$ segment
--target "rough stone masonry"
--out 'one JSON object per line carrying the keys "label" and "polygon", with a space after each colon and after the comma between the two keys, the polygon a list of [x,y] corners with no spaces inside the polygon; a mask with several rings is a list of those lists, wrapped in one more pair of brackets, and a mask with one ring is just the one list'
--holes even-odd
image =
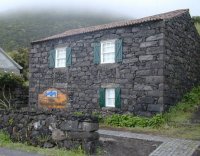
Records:
{"label": "rough stone masonry", "polygon": [[99,126],[97,117],[90,116],[86,115],[79,115],[68,114],[64,111],[51,111],[29,110],[24,110],[16,111],[18,110],[13,111],[13,110],[8,111],[2,110],[4,111],[0,111],[0,130],[5,130],[10,136],[13,141],[22,142],[26,142],[31,145],[36,146],[47,148],[51,148],[56,146],[61,148],[70,149],[78,149],[81,147],[86,153],[91,154],[95,153],[97,145],[98,145],[99,135],[96,131],[98,130]]}
{"label": "rough stone masonry", "polygon": [[[61,90],[70,96],[67,107],[68,111],[101,112],[120,112],[122,113],[129,112],[141,115],[150,115],[153,113],[162,112],[177,102],[185,92],[189,90],[195,85],[199,83],[200,77],[200,39],[192,20],[189,14],[189,10],[177,10],[171,12],[135,20],[114,23],[86,28],[72,30],[47,38],[32,42],[32,47],[29,55],[30,61],[29,67],[30,71],[29,105],[34,106],[38,106],[38,95],[48,89],[53,87]],[[94,44],[103,41],[112,39],[118,39],[122,40],[122,58],[121,62],[105,64],[94,64]],[[48,60],[51,50],[59,47],[71,47],[71,65],[63,68],[49,68],[48,64]],[[120,88],[120,107],[116,108],[100,107],[99,102],[99,88],[108,88],[111,87],[116,87]]]}

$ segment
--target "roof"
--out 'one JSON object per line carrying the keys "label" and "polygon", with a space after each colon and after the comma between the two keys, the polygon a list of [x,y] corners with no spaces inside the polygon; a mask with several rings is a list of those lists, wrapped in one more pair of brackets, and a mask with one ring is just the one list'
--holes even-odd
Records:
{"label": "roof", "polygon": [[170,19],[174,17],[180,16],[181,15],[187,12],[189,12],[189,9],[179,9],[181,10],[177,10],[160,14],[155,15],[142,18],[133,20],[129,20],[125,21],[115,22],[107,24],[100,25],[83,28],[69,30],[64,32],[60,34],[55,35],[45,38],[34,41],[31,43],[36,43],[40,42],[45,41],[62,38],[65,37],[70,36],[87,33],[92,32],[109,29],[114,28],[116,28],[121,27],[134,25],[148,22],[153,21],[165,20]]}
{"label": "roof", "polygon": [[8,59],[6,60],[5,60],[4,56],[3,58],[0,58],[0,62],[3,64],[6,64],[6,62],[8,60],[15,66],[19,69],[20,69],[20,70],[24,68],[22,67],[17,63],[9,56],[8,55],[0,46],[0,53],[1,53]]}

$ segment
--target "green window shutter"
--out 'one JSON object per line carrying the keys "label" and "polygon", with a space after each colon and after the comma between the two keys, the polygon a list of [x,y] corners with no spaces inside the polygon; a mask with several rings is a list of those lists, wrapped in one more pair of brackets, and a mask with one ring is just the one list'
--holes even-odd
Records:
{"label": "green window shutter", "polygon": [[100,62],[100,54],[101,44],[99,43],[94,43],[94,61],[93,59],[94,63],[95,64],[99,64]]}
{"label": "green window shutter", "polygon": [[105,107],[105,89],[104,88],[100,88],[99,91],[99,104],[100,108]]}
{"label": "green window shutter", "polygon": [[54,49],[49,52],[48,62],[49,68],[54,68],[55,66],[55,50]]}
{"label": "green window shutter", "polygon": [[119,39],[115,41],[115,58],[116,62],[122,62],[122,41],[123,40]]}
{"label": "green window shutter", "polygon": [[71,49],[72,48],[68,47],[66,49],[66,66],[71,66],[72,62],[72,54]]}
{"label": "green window shutter", "polygon": [[120,96],[121,92],[120,88],[116,88],[115,91],[115,107],[117,108],[121,108],[121,94]]}

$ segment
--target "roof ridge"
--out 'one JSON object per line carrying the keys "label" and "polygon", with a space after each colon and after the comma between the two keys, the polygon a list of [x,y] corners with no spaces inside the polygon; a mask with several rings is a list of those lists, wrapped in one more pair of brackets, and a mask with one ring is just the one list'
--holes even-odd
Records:
{"label": "roof ridge", "polygon": [[87,27],[79,28],[68,30],[62,33],[58,34],[48,37],[37,40],[31,42],[32,44],[35,43],[45,41],[62,38],[65,37],[70,36],[87,33],[97,31],[103,30],[120,27],[127,26],[144,23],[146,22],[162,20],[170,19],[171,18],[176,17],[183,14],[190,11],[188,10],[190,9],[178,9],[180,10],[176,10],[167,12],[154,15],[141,18],[132,20],[127,20],[114,22],[100,25],[93,26]]}
{"label": "roof ridge", "polygon": [[22,69],[23,67],[19,65],[16,61],[13,60],[15,59],[12,59],[0,46],[0,52],[1,52],[14,64],[18,69]]}

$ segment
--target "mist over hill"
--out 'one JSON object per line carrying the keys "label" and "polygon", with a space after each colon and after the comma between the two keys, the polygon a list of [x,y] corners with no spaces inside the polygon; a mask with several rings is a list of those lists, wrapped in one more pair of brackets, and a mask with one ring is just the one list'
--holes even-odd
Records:
{"label": "mist over hill", "polygon": [[61,33],[67,30],[84,27],[102,24],[108,23],[110,22],[122,20],[122,18],[120,17],[104,14],[106,15],[102,15],[95,13],[89,13],[79,12],[79,13],[63,11],[58,12],[54,11],[43,11],[33,12],[23,11],[21,12],[17,12],[5,13],[0,15],[0,46],[7,51],[12,51],[18,49],[18,48],[29,47],[31,41],[56,34]]}
{"label": "mist over hill", "polygon": [[[0,46],[8,52],[16,50],[20,48],[25,48],[30,46],[31,41],[46,37],[60,33],[71,29],[84,27],[91,26],[108,23],[121,20],[128,19],[128,17],[124,17],[117,15],[113,15],[106,13],[96,13],[92,12],[88,13],[84,12],[67,11],[59,10],[61,11],[49,10],[26,11],[24,10],[20,12],[18,9],[18,11],[1,13],[0,16]],[[200,33],[200,29],[199,22],[200,24],[199,16],[193,17],[196,27]]]}

